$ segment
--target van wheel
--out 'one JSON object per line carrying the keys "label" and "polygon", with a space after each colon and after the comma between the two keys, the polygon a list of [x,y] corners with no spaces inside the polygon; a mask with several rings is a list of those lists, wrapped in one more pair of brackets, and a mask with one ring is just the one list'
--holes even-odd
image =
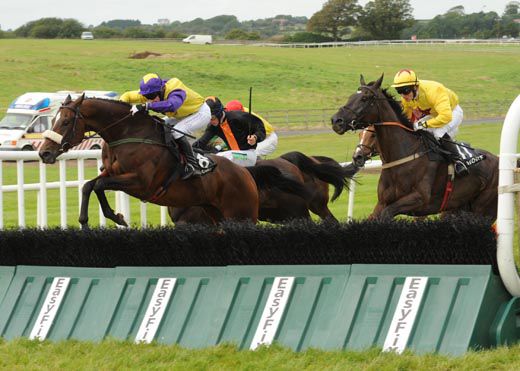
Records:
{"label": "van wheel", "polygon": [[98,150],[102,148],[100,146],[96,144],[97,145],[93,145],[90,149],[91,150]]}
{"label": "van wheel", "polygon": [[28,145],[26,147],[25,145],[22,149],[22,151],[34,151],[33,147]]}

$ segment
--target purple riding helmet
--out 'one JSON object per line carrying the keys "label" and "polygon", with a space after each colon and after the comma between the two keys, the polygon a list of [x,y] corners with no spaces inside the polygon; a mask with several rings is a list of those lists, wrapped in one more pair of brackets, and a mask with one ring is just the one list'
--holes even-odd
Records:
{"label": "purple riding helmet", "polygon": [[140,89],[139,94],[143,95],[143,96],[156,94],[161,91],[164,84],[163,80],[156,74],[150,73],[151,74],[146,74],[143,78],[140,83]]}

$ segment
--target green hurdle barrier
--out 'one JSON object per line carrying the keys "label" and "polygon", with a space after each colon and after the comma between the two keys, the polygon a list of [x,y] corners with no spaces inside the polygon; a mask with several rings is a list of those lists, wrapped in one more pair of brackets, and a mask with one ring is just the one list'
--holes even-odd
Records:
{"label": "green hurdle barrier", "polygon": [[490,266],[450,265],[373,265],[313,265],[198,267],[140,267],[86,268],[21,266],[0,268],[0,335],[7,339],[22,337],[56,340],[71,339],[98,341],[108,337],[139,342],[155,341],[193,348],[207,347],[226,342],[236,343],[241,349],[253,349],[275,341],[294,350],[303,350],[311,347],[323,349],[363,349],[374,346],[398,352],[408,349],[419,353],[434,352],[459,355],[473,348],[486,348],[517,342],[519,332],[516,323],[520,301],[511,298]]}

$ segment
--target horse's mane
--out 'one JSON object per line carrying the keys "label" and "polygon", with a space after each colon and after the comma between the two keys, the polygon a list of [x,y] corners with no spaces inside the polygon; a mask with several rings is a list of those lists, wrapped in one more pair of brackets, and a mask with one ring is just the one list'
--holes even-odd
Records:
{"label": "horse's mane", "polygon": [[92,100],[93,100],[105,102],[113,104],[117,104],[122,105],[127,108],[131,107],[131,104],[118,100],[111,99],[107,98],[93,97],[89,97],[85,99]]}
{"label": "horse's mane", "polygon": [[[130,113],[130,107],[133,105],[119,100],[110,99],[108,98],[92,97],[88,97],[87,100],[98,102],[112,106],[118,106],[116,108],[121,110],[121,114]],[[151,121],[155,123],[162,121],[158,116],[152,115],[148,113],[146,115],[142,115],[140,119],[146,120],[148,126],[148,121]]]}
{"label": "horse's mane", "polygon": [[410,128],[414,128],[412,123],[404,113],[403,110],[402,105],[396,100],[395,99],[393,95],[388,92],[388,89],[381,89],[381,90],[391,107],[398,117],[399,121],[406,126]]}

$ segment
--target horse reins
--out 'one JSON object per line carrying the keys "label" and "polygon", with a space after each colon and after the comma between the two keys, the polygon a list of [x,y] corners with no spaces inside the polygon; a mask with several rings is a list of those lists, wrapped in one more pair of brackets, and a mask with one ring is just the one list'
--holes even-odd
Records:
{"label": "horse reins", "polygon": [[[110,143],[106,142],[110,147],[114,147],[122,144],[131,143],[140,143],[156,145],[160,145],[166,147],[166,145],[162,143],[153,140],[141,138],[125,138],[127,139],[118,140]],[[97,131],[94,131],[94,134],[90,135],[84,137],[78,145],[87,140],[92,138],[97,135],[119,124],[131,116],[132,116],[132,113],[128,113],[128,114],[119,119],[103,128]],[[72,125],[72,137],[74,137],[75,133],[76,126],[78,118],[85,119],[85,117],[81,114],[79,106],[74,108],[65,105],[61,105],[60,109],[64,108],[70,110],[74,112],[74,117]],[[67,144],[71,147],[70,143],[66,142],[60,148],[61,153],[65,151],[65,144]]]}

